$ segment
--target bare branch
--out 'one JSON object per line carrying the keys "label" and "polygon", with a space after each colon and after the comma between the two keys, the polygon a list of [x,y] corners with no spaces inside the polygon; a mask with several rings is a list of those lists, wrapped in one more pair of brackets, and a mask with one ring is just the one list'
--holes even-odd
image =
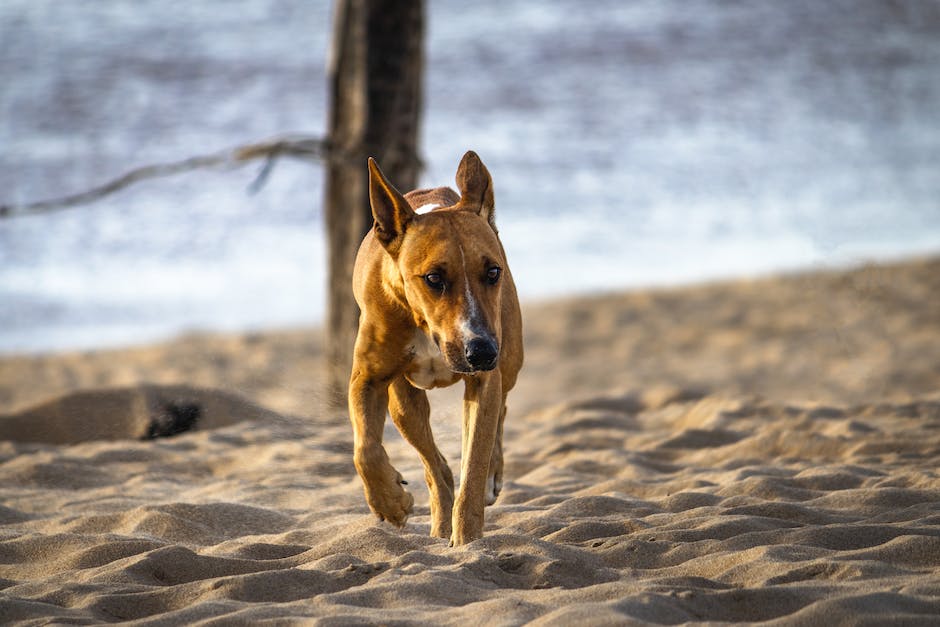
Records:
{"label": "bare branch", "polygon": [[307,136],[296,136],[275,139],[236,147],[207,155],[193,157],[169,163],[142,166],[104,184],[83,192],[62,197],[17,205],[13,204],[0,205],[0,218],[17,216],[64,209],[93,202],[143,180],[169,176],[193,170],[223,166],[240,166],[257,159],[266,159],[266,164],[249,188],[253,193],[262,186],[278,157],[283,156],[308,160],[321,160],[326,159],[329,151],[326,140]]}
{"label": "bare branch", "polygon": [[260,191],[266,183],[268,178],[276,163],[276,157],[270,154],[266,159],[261,169],[258,173],[255,178],[250,184],[247,189],[248,195],[253,195]]}

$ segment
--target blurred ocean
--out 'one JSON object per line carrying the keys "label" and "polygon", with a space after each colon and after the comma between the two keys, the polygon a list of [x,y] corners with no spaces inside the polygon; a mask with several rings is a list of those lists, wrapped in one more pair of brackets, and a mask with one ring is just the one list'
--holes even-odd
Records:
{"label": "blurred ocean", "polygon": [[[940,251],[940,2],[845,0],[729,1],[436,0],[429,2],[425,117],[422,144],[426,185],[452,184],[456,163],[468,147],[478,151],[495,177],[499,226],[523,297],[530,298],[843,265]],[[326,63],[333,3],[302,0],[102,0],[95,2],[4,0],[0,8],[0,205],[81,192],[139,165],[175,160],[289,132],[324,133],[326,117]],[[196,329],[235,330],[318,323],[324,312],[323,176],[321,166],[283,160],[255,196],[245,192],[261,164],[187,174],[140,184],[92,205],[34,217],[0,220],[0,353],[141,343]]]}

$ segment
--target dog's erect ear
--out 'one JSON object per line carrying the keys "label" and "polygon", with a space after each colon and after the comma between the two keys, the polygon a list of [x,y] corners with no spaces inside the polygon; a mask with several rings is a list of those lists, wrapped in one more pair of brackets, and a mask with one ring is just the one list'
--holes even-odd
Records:
{"label": "dog's erect ear", "polygon": [[456,175],[456,183],[461,195],[461,204],[465,205],[467,209],[474,211],[489,222],[490,226],[496,231],[494,195],[492,179],[486,167],[474,151],[467,151],[459,164]]}
{"label": "dog's erect ear", "polygon": [[369,174],[369,186],[370,204],[375,222],[374,231],[377,238],[384,247],[392,254],[396,253],[407,226],[416,215],[405,198],[388,180],[384,175],[374,159],[370,156],[368,160]]}

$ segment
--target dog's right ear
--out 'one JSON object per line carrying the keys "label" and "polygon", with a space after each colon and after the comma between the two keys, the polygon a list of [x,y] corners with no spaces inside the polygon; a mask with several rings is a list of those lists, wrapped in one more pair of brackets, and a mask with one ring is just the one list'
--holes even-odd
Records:
{"label": "dog's right ear", "polygon": [[375,236],[386,250],[393,255],[397,253],[403,235],[407,226],[416,215],[408,202],[400,192],[391,184],[382,172],[374,158],[369,157],[368,161],[369,173],[369,186],[370,204],[375,222],[374,227]]}

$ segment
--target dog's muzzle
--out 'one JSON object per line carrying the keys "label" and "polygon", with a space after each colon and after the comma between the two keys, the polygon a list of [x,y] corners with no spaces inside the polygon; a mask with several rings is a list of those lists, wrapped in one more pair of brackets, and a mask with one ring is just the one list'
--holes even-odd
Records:
{"label": "dog's muzzle", "polygon": [[494,369],[496,366],[499,354],[499,349],[495,341],[489,338],[481,337],[475,337],[466,344],[465,355],[468,363],[474,371],[488,371]]}

